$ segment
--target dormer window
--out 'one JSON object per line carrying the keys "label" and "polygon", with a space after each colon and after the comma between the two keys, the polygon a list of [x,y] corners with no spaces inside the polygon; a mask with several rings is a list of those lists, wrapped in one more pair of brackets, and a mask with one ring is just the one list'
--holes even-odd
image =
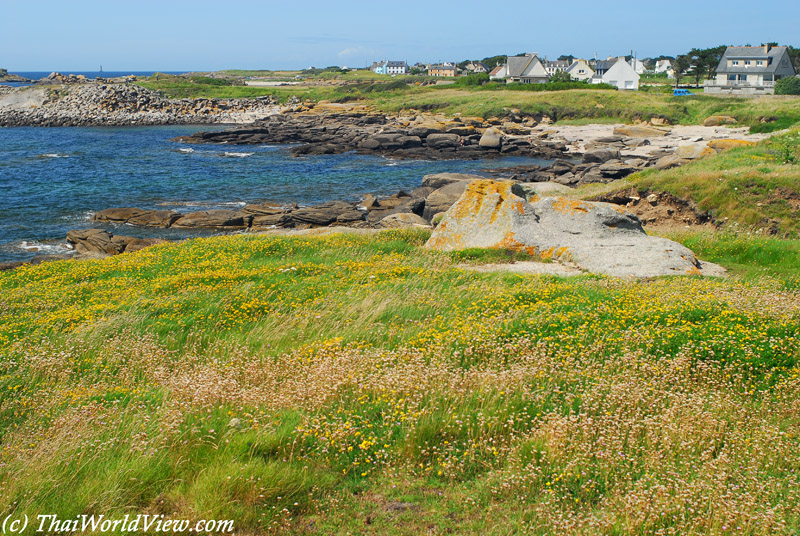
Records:
{"label": "dormer window", "polygon": [[730,65],[737,66],[739,65],[739,61],[737,60],[732,60]]}
{"label": "dormer window", "polygon": [[746,60],[745,63],[746,66],[750,66],[751,65],[751,61],[750,60]]}
{"label": "dormer window", "polygon": [[757,66],[763,66],[764,64],[763,60],[758,60],[757,62]]}

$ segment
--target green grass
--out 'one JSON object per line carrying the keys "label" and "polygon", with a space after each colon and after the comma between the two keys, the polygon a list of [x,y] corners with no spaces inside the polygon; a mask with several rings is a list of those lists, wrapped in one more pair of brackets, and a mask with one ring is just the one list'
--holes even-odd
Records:
{"label": "green grass", "polygon": [[0,516],[51,513],[64,517],[95,513],[118,519],[126,514],[159,513],[176,519],[232,519],[239,533],[334,534],[417,534],[431,532],[462,534],[649,534],[657,531],[722,535],[722,526],[736,527],[737,534],[793,534],[800,526],[796,508],[798,363],[800,243],[736,233],[677,236],[704,257],[732,268],[729,280],[682,277],[632,281],[593,276],[562,278],[462,270],[456,265],[510,261],[507,251],[434,252],[423,248],[427,232],[389,231],[376,234],[311,237],[240,235],[188,240],[102,260],[52,262],[0,274]]}
{"label": "green grass", "polygon": [[[150,79],[139,83],[173,98],[201,97],[236,98],[275,95],[282,103],[292,95],[313,101],[326,100],[337,102],[359,101],[389,113],[403,113],[416,110],[487,117],[507,115],[512,108],[531,115],[547,115],[557,121],[627,122],[663,117],[675,124],[698,124],[711,115],[730,115],[743,125],[752,127],[755,132],[772,132],[800,122],[800,98],[767,96],[755,98],[722,97],[699,94],[689,97],[672,97],[670,92],[626,92],[598,89],[573,89],[558,91],[530,91],[530,85],[520,88],[496,84],[472,87],[436,86],[418,86],[426,77],[392,78],[359,71],[342,75],[327,73],[312,78],[318,81],[329,75],[343,83],[333,85],[308,82],[301,85],[285,87],[269,87],[219,86],[194,82],[183,77],[162,76],[158,82]],[[390,91],[375,91],[385,84],[389,86]]]}

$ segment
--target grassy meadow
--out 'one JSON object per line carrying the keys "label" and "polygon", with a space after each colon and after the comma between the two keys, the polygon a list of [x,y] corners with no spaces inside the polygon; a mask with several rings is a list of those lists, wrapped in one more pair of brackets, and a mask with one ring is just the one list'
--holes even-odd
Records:
{"label": "grassy meadow", "polygon": [[735,275],[727,279],[663,278],[632,281],[589,275],[570,278],[475,272],[468,266],[509,259],[500,252],[471,251],[450,254],[425,250],[425,231],[385,231],[380,233],[315,236],[236,235],[165,244],[103,260],[51,262],[0,273],[0,515],[101,513],[116,518],[143,512],[190,519],[233,519],[238,534],[691,534],[786,535],[800,532],[800,366],[800,241],[733,233],[676,235],[704,258],[731,266]]}
{"label": "grassy meadow", "polygon": [[374,73],[338,75],[336,84],[330,84],[331,73],[323,73],[298,85],[271,87],[236,86],[230,79],[227,85],[220,85],[222,79],[161,75],[158,81],[152,78],[140,81],[140,85],[158,91],[171,98],[205,97],[210,98],[247,98],[272,94],[282,103],[294,96],[306,101],[361,102],[385,113],[400,114],[423,111],[486,117],[507,115],[512,108],[529,115],[546,115],[556,121],[571,122],[626,122],[664,118],[675,124],[699,124],[710,115],[729,115],[754,132],[771,132],[800,124],[800,98],[787,96],[739,97],[724,97],[699,94],[688,97],[673,97],[670,93],[641,91],[627,92],[614,90],[574,89],[559,91],[530,91],[538,88],[520,84],[505,85],[493,83],[484,86],[420,85],[427,77],[388,77]]}

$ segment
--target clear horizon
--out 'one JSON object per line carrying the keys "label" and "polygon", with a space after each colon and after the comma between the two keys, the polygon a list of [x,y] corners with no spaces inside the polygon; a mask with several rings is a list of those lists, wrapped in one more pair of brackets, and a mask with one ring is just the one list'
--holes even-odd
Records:
{"label": "clear horizon", "polygon": [[799,46],[800,9],[787,0],[775,0],[764,13],[750,11],[752,4],[740,0],[705,2],[675,0],[665,8],[646,3],[621,0],[610,7],[583,0],[572,1],[568,10],[552,3],[512,0],[493,10],[474,0],[435,3],[412,0],[399,6],[374,4],[360,1],[341,1],[335,7],[327,2],[309,1],[300,9],[294,4],[245,0],[230,3],[224,9],[208,0],[163,2],[148,0],[137,3],[135,10],[89,1],[29,3],[15,0],[0,0],[4,16],[0,26],[0,67],[13,71],[96,71],[101,64],[106,71],[209,71],[225,69],[296,69],[331,66],[363,67],[378,59],[392,59],[424,62],[457,61],[532,51],[553,58],[566,53],[585,58],[634,54],[640,58],[683,53],[694,47],[758,44],[769,41]]}

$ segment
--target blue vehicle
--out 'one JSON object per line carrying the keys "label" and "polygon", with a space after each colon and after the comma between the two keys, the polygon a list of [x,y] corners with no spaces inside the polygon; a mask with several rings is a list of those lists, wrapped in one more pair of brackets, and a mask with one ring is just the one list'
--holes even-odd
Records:
{"label": "blue vehicle", "polygon": [[692,94],[689,90],[685,89],[674,89],[673,92],[673,96],[691,96]]}

